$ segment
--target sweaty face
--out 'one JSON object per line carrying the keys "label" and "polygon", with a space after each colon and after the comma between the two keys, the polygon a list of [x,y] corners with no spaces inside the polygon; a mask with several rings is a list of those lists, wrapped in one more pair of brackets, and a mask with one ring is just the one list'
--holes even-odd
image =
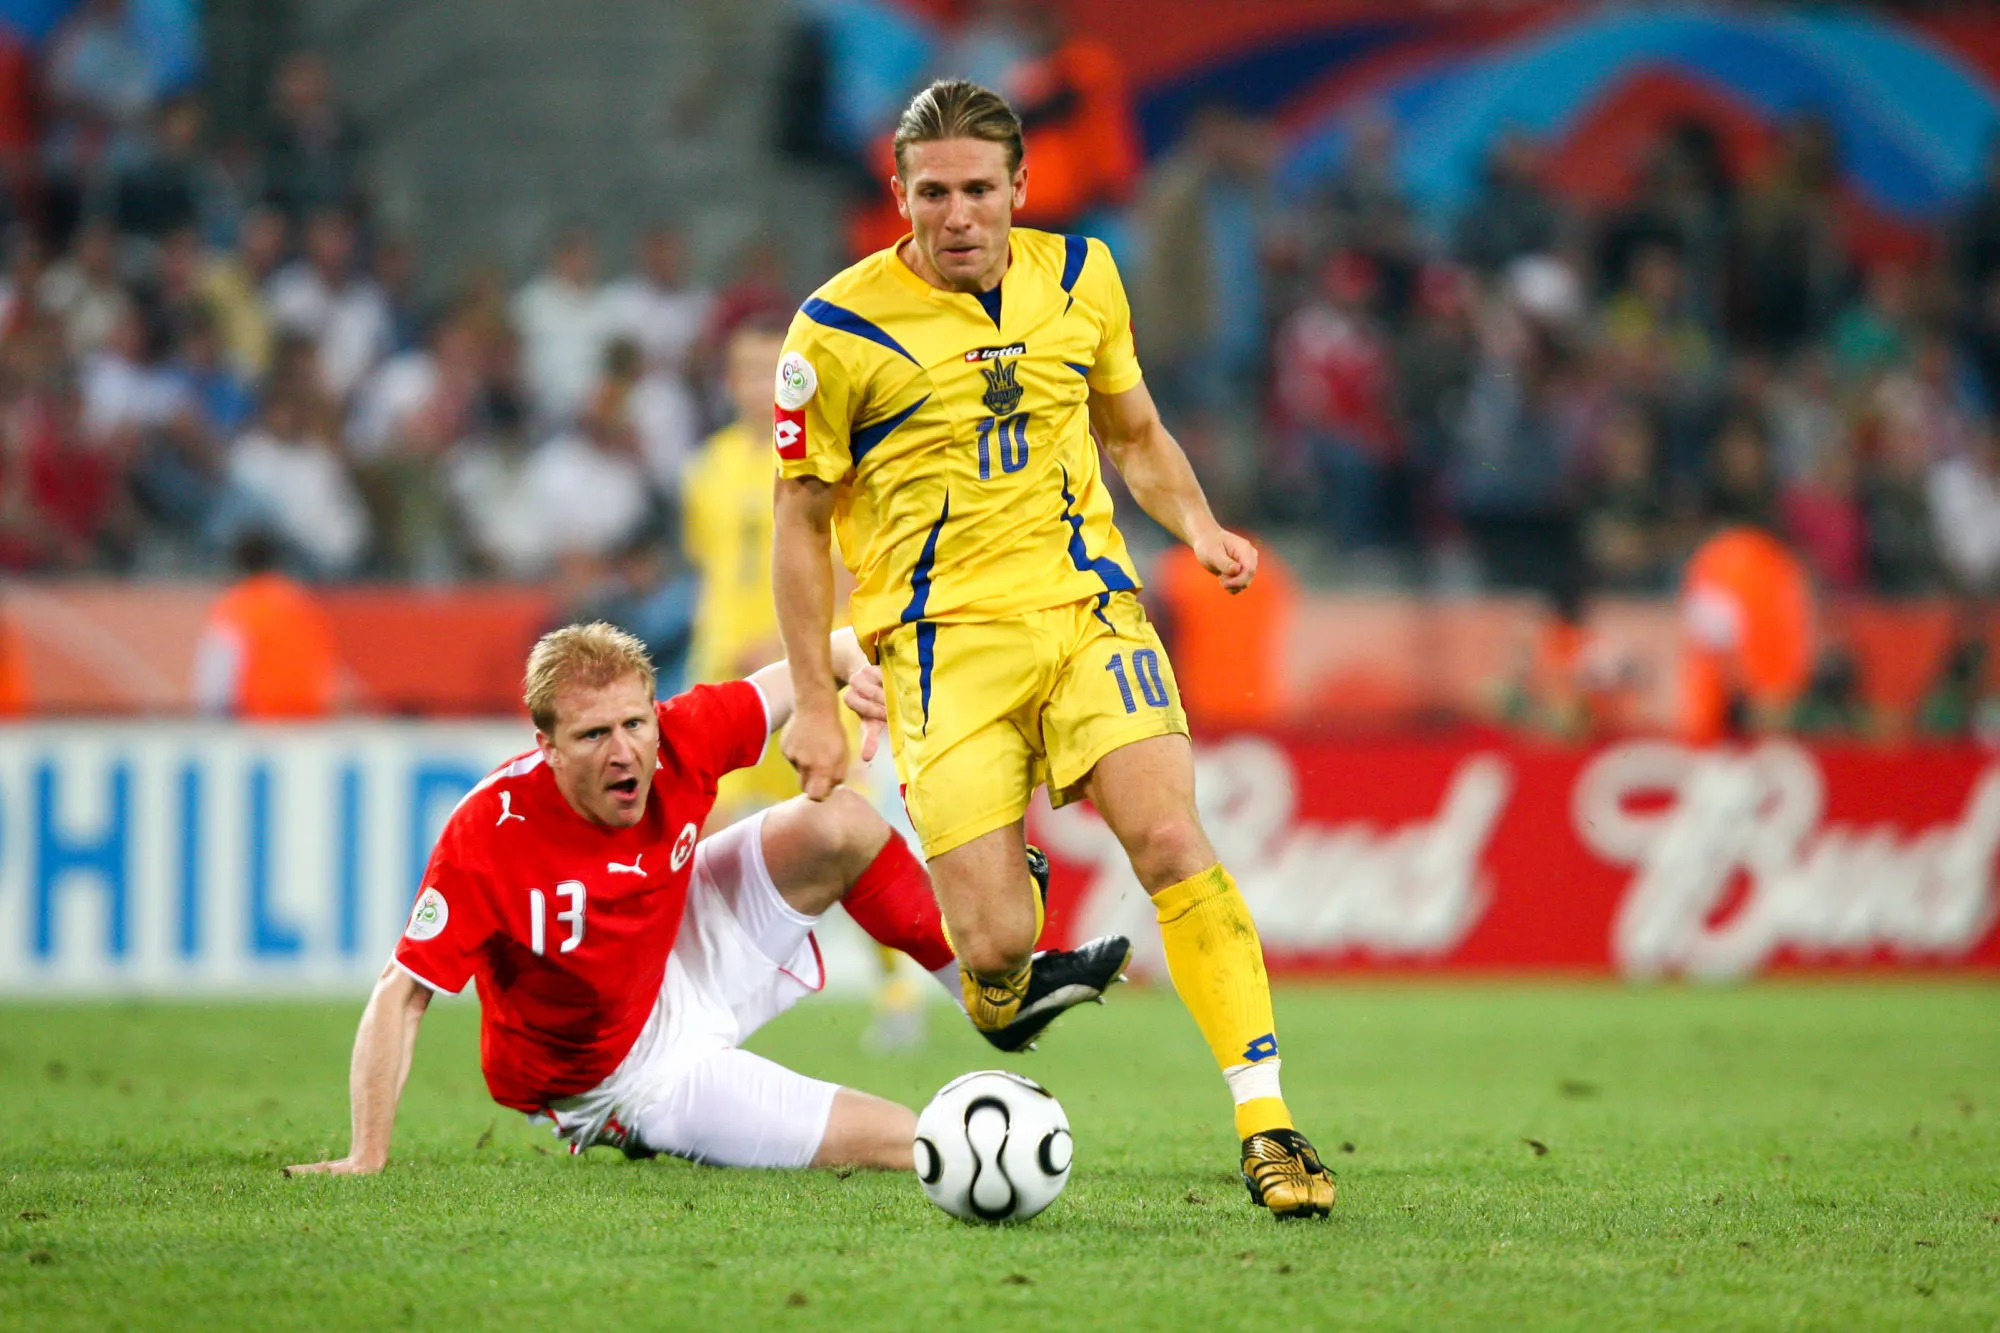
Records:
{"label": "sweaty face", "polygon": [[906,145],[901,172],[891,182],[900,213],[911,222],[915,254],[908,256],[916,272],[934,285],[955,291],[976,292],[988,290],[1004,275],[1008,253],[1008,237],[1013,210],[1026,202],[1026,167],[1008,173],[1006,146],[978,139],[952,139]]}
{"label": "sweaty face", "polygon": [[589,820],[612,827],[632,827],[642,820],[658,758],[659,730],[653,701],[640,676],[633,673],[600,687],[567,687],[556,692],[554,734],[538,734],[538,741],[562,794],[571,807]]}

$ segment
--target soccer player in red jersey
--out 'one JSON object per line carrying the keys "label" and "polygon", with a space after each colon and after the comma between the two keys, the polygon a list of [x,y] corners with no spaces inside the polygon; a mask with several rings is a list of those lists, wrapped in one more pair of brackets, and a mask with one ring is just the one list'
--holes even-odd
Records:
{"label": "soccer player in red jersey", "polygon": [[[722,774],[754,764],[793,710],[792,677],[782,661],[729,684],[700,686],[656,705],[654,672],[638,640],[602,623],[554,630],[529,655],[525,694],[538,746],[489,774],[455,809],[437,843],[406,930],[361,1019],[350,1068],[352,1142],[345,1158],[287,1168],[287,1173],[364,1174],[382,1169],[419,1025],[434,991],[454,993],[476,978],[482,1007],[482,1066],[496,1102],[551,1122],[575,1152],[604,1143],[637,1157],[666,1153],[713,1164],[771,1167],[851,1165],[911,1169],[915,1114],[906,1107],[789,1071],[739,1047],[748,1034],[826,981],[812,926],[837,901],[875,940],[909,954],[957,994],[957,970],[925,871],[881,817],[859,796],[784,802],[700,841]],[[885,714],[881,681],[846,630],[832,636],[834,662],[870,750]],[[1116,979],[1079,970],[1070,991],[1038,1018],[1038,1027]],[[1124,958],[1122,939],[1087,956]]]}

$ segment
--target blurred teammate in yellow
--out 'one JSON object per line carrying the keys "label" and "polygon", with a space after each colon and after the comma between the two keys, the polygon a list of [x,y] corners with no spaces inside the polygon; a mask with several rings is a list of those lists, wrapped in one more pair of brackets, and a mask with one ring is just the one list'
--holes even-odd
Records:
{"label": "blurred teammate in yellow", "polygon": [[[737,680],[782,655],[771,580],[773,458],[766,421],[783,339],[783,326],[751,319],[738,324],[728,340],[723,371],[736,419],[710,436],[686,473],[683,485],[683,548],[703,581],[689,662],[690,683]],[[798,778],[774,736],[759,764],[724,776],[710,825],[720,828],[800,793]],[[895,976],[895,954],[880,949],[882,978],[868,1044],[886,1049],[914,1045],[922,1036],[921,992],[912,979]],[[866,794],[865,769],[857,764],[853,780]]]}
{"label": "blurred teammate in yellow", "polygon": [[1234,1101],[1243,1177],[1253,1201],[1283,1218],[1327,1214],[1334,1183],[1285,1106],[1270,992],[1256,925],[1197,817],[1190,739],[1169,662],[1136,597],[1138,586],[1099,463],[1099,443],[1138,501],[1231,593],[1249,586],[1258,567],[1255,546],[1217,523],[1185,455],[1159,418],[1134,349],[1128,298],[1104,244],[1011,225],[1029,190],[1020,121],[1002,97],[957,79],[935,83],[912,99],[897,126],[892,194],[912,234],[833,277],[794,317],[775,385],[774,439],[780,474],[774,556],[779,619],[799,684],[797,712],[783,745],[809,797],[824,800],[849,764],[827,648],[834,592],[828,552],[832,532],[858,585],[850,603],[858,639],[884,670],[891,744],[961,969],[968,1014],[996,1046],[1021,1019],[1057,1002],[1078,980],[1033,952],[1041,924],[1033,890],[1020,873],[1028,798],[1044,782],[1056,805],[1087,796],[1120,840],[1156,909],[1173,983],[1209,1044]]}

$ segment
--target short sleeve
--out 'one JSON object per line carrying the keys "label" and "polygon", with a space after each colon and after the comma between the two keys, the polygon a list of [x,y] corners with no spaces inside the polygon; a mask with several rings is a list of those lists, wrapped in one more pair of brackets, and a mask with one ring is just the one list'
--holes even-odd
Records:
{"label": "short sleeve", "polygon": [[728,772],[758,763],[771,733],[762,692],[745,679],[719,684],[702,684],[657,705],[663,746],[672,748],[686,769],[712,785]]}
{"label": "short sleeve", "polygon": [[492,913],[482,878],[467,862],[455,820],[446,829],[432,855],[407,924],[392,956],[397,965],[431,989],[456,995],[474,975],[477,960],[493,931]]}
{"label": "short sleeve", "polygon": [[823,327],[802,312],[795,317],[787,335],[774,386],[774,443],[781,477],[812,476],[831,484],[843,480],[852,469],[851,443],[855,406],[863,396],[851,373],[820,336]]}
{"label": "short sleeve", "polygon": [[1143,376],[1136,352],[1129,299],[1111,254],[1101,241],[1092,239],[1090,243],[1083,275],[1083,295],[1101,315],[1102,329],[1087,380],[1092,391],[1108,394],[1122,393],[1138,385]]}

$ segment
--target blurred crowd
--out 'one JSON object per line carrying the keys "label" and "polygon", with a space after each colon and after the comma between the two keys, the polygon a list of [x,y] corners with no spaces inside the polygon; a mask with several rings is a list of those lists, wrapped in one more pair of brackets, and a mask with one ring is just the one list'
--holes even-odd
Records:
{"label": "blurred crowd", "polygon": [[[935,74],[969,72],[1005,92],[1024,116],[1031,176],[1025,224],[1104,235],[1124,268],[1150,385],[1219,504],[1237,521],[1310,530],[1345,576],[1412,586],[1530,586],[1555,594],[1670,591],[1691,551],[1720,524],[1764,524],[1801,553],[1822,590],[1993,595],[2000,578],[2000,147],[1985,182],[1949,227],[1884,235],[1844,197],[1838,145],[1827,123],[1806,114],[1785,125],[1758,165],[1739,172],[1714,131],[1697,122],[1668,127],[1649,147],[1629,200],[1595,207],[1554,189],[1544,144],[1519,133],[1497,139],[1473,203],[1448,223],[1421,213],[1398,175],[1398,124],[1365,108],[1351,114],[1341,154],[1321,164],[1286,161],[1286,136],[1276,126],[1220,102],[1195,109],[1171,149],[1143,166],[1130,91],[1114,50],[1069,26],[1049,0],[983,0],[935,10],[929,54],[903,72],[910,87]],[[796,70],[794,108],[817,110],[821,134],[792,135],[801,158],[839,156],[851,165],[857,250],[894,239],[878,185],[888,163],[881,109],[837,89],[880,90],[884,62],[843,70],[859,23],[881,23],[879,6],[818,5]],[[855,130],[872,107],[874,138]]]}
{"label": "blurred crowd", "polygon": [[797,298],[775,279],[768,247],[746,246],[740,279],[718,292],[688,280],[681,236],[669,225],[647,227],[613,266],[588,227],[565,228],[548,242],[538,270],[517,285],[481,268],[442,297],[411,246],[375,223],[364,165],[365,137],[319,58],[299,53],[278,69],[261,141],[211,145],[198,96],[169,93],[144,75],[145,57],[122,3],[95,0],[49,44],[42,73],[49,113],[39,158],[16,176],[0,294],[0,572],[220,575],[249,544],[308,579],[554,580],[573,604],[689,595],[674,558],[681,476],[706,435],[734,412],[715,370],[729,330],[747,320],[785,321]]}
{"label": "blurred crowd", "polygon": [[[1231,422],[1258,419],[1249,502],[1271,518],[1310,521],[1343,553],[1429,568],[1468,558],[1484,583],[1551,590],[1668,591],[1699,540],[1722,524],[1754,523],[1784,536],[1826,592],[1995,594],[2000,582],[2000,159],[1952,233],[1925,237],[1908,253],[1865,256],[1844,229],[1834,142],[1820,121],[1791,122],[1760,178],[1733,181],[1714,137],[1692,123],[1659,138],[1628,204],[1589,212],[1544,185],[1540,144],[1517,134],[1496,144],[1477,200],[1445,236],[1424,233],[1390,169],[1396,129],[1384,120],[1357,124],[1346,165],[1290,200],[1244,210],[1241,234],[1209,240],[1259,255],[1264,308],[1194,319],[1172,299],[1173,274],[1147,265],[1141,328],[1199,366],[1188,413],[1218,440],[1231,441]],[[1198,208],[1209,194],[1269,198],[1267,136],[1254,121],[1211,111],[1157,177],[1145,208],[1163,219]],[[1244,286],[1212,281],[1213,303],[1243,298]],[[1269,333],[1263,339],[1215,337],[1232,324]]]}
{"label": "blurred crowd", "polygon": [[[1173,148],[1145,166],[1116,53],[1065,28],[1056,5],[996,0],[969,8],[950,46],[951,65],[1008,91],[1027,122],[1033,186],[1024,223],[1106,234],[1125,268],[1150,384],[1229,518],[1313,533],[1339,571],[1393,582],[1661,592],[1717,522],[1756,521],[1785,536],[1825,590],[1993,595],[2000,574],[2000,162],[1951,228],[1897,252],[1868,251],[1850,233],[1832,136],[1813,118],[1794,121],[1756,175],[1738,180],[1712,134],[1692,123],[1661,136],[1628,203],[1588,209],[1550,187],[1539,143],[1518,135],[1497,143],[1475,204],[1444,228],[1422,218],[1398,181],[1394,122],[1358,114],[1338,165],[1303,177],[1279,172],[1280,135],[1221,104],[1198,110]],[[298,54],[277,71],[261,140],[214,144],[199,98],[153,80],[120,0],[91,0],[46,48],[41,152],[14,183],[0,302],[0,570],[213,573],[247,531],[274,538],[294,568],[318,579],[568,579],[580,588],[670,579],[683,473],[704,439],[733,414],[718,369],[727,332],[746,319],[785,318],[797,300],[772,254],[753,244],[723,290],[693,281],[672,227],[647,228],[627,255],[607,256],[583,226],[557,234],[525,283],[481,270],[440,303],[419,254],[370,218],[365,137],[320,60]],[[785,149],[849,163],[858,182],[854,243],[894,239],[880,188],[880,144],[788,114]],[[789,71],[794,93],[826,75],[808,48]]]}

